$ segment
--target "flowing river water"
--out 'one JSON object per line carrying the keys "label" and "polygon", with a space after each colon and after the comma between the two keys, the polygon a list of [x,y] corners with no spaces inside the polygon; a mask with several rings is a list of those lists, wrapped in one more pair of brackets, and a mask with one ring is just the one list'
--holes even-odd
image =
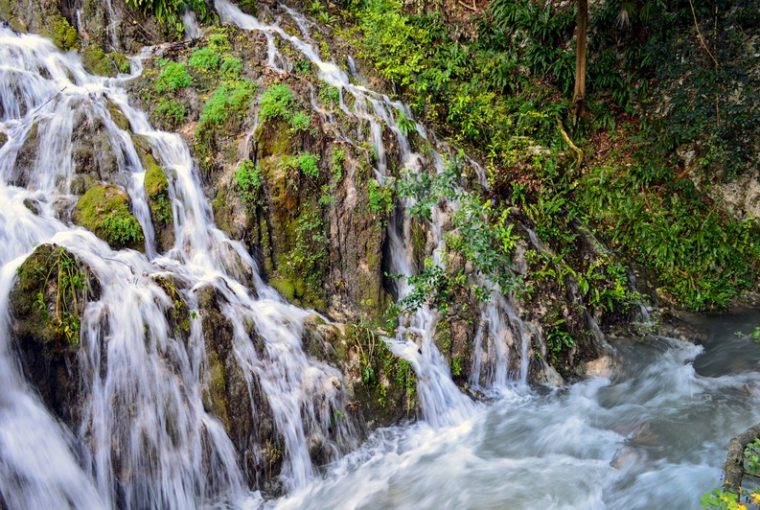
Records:
{"label": "flowing river water", "polygon": [[[631,508],[696,507],[699,494],[720,483],[720,466],[728,438],[757,421],[760,348],[733,332],[750,330],[760,317],[708,318],[698,326],[709,335],[705,348],[666,338],[616,341],[616,369],[609,378],[596,378],[552,391],[527,387],[528,345],[544,345],[536,328],[520,319],[509,296],[497,296],[480,310],[488,330],[474,337],[476,358],[470,382],[495,398],[477,404],[458,390],[432,338],[438,314],[424,306],[388,341],[394,352],[409,361],[417,373],[422,422],[377,431],[360,448],[349,423],[335,427],[330,418],[345,408],[339,370],[308,357],[300,345],[303,322],[310,312],[290,305],[264,283],[251,256],[216,227],[188,148],[179,136],[154,130],[143,113],[131,105],[123,86],[129,75],[111,79],[87,75],[76,56],[59,52],[47,40],[0,29],[0,128],[9,138],[0,150],[0,386],[0,508],[192,508],[196,507],[359,508]],[[8,300],[16,269],[36,246],[47,241],[64,246],[91,267],[102,287],[100,299],[87,305],[83,319],[79,365],[88,392],[79,427],[65,427],[48,412],[22,374],[11,345]],[[194,321],[188,342],[174,336],[166,318],[168,298],[150,276],[169,275],[186,283],[183,298],[194,308],[196,289],[211,285],[224,299],[224,313],[232,320],[234,357],[250,388],[261,386],[284,441],[283,498],[268,502],[248,489],[231,441],[218,421],[204,410],[201,395],[208,376],[200,324]],[[129,193],[132,208],[145,233],[145,255],[131,250],[114,251],[88,231],[71,225],[63,213],[73,202],[73,118],[97,118],[116,152],[116,179]],[[225,0],[215,2],[222,20],[266,35],[270,68],[283,73],[289,64],[276,48],[279,37],[317,65],[321,79],[341,90],[343,112],[370,124],[368,137],[379,157],[374,171],[379,181],[387,177],[382,128],[393,131],[404,168],[416,169],[426,162],[440,173],[445,165],[440,154],[417,155],[396,122],[406,107],[353,82],[337,65],[321,60],[309,42],[307,21],[288,9],[302,32],[303,39],[243,14]],[[130,137],[143,136],[169,174],[176,244],[165,253],[158,253],[143,185],[145,173]],[[392,271],[412,275],[408,218],[396,214],[388,227]],[[331,451],[326,475],[319,475],[309,457],[309,441],[317,436]],[[438,261],[444,248],[440,217],[458,206],[450,202],[434,207],[432,226]],[[23,171],[16,163],[24,141],[34,129],[40,140],[38,153]],[[114,124],[108,106],[116,105],[129,121],[130,133]],[[263,341],[264,350],[253,349],[249,324]],[[142,60],[135,58],[131,77],[139,75]],[[353,95],[351,109],[342,99]],[[400,282],[400,297],[409,290]]]}
{"label": "flowing river water", "polygon": [[455,426],[438,429],[423,424],[380,431],[362,449],[339,462],[325,478],[273,505],[277,508],[318,509],[322,508],[403,509],[435,508],[478,509],[628,509],[699,508],[699,496],[720,484],[727,443],[732,436],[760,421],[760,347],[746,336],[760,320],[760,313],[700,319],[696,326],[708,337],[703,346],[667,338],[616,341],[618,367],[610,378],[596,377],[556,391],[517,391],[513,395],[482,405],[473,417]]}

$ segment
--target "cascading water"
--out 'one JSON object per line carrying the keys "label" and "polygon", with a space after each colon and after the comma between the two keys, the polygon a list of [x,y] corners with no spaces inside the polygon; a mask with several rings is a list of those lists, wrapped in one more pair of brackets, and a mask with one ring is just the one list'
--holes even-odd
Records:
{"label": "cascading water", "polygon": [[[210,208],[203,195],[189,151],[179,136],[152,130],[145,115],[130,106],[121,84],[126,77],[107,79],[86,74],[76,56],[62,54],[41,37],[16,35],[3,28],[0,34],[0,104],[3,113],[0,128],[9,138],[0,150],[2,251],[2,298],[6,303],[16,268],[36,245],[49,242],[65,247],[91,270],[100,284],[100,298],[88,304],[82,318],[79,369],[84,387],[81,418],[69,434],[46,412],[22,378],[10,352],[10,327],[6,305],[0,326],[3,354],[0,373],[5,389],[0,410],[0,492],[9,508],[54,507],[64,501],[76,508],[144,508],[156,505],[184,509],[246,493],[247,485],[233,445],[220,423],[205,411],[202,396],[208,382],[206,350],[199,321],[193,321],[187,340],[176,334],[166,319],[172,303],[153,277],[168,276],[182,284],[183,299],[191,305],[197,302],[195,291],[210,286],[221,296],[223,311],[233,322],[234,354],[248,384],[253,412],[257,413],[253,393],[261,385],[283,442],[284,462],[281,478],[286,488],[302,486],[313,473],[308,441],[324,441],[330,457],[354,445],[349,423],[334,425],[331,418],[343,409],[340,372],[308,358],[301,349],[302,324],[308,313],[286,303],[260,279],[254,262],[242,246],[228,239],[214,227]],[[114,251],[90,233],[60,221],[74,198],[71,191],[76,171],[72,162],[72,120],[81,116],[98,120],[114,156],[113,179],[125,187],[145,236],[145,256],[135,251]],[[144,188],[145,173],[131,137],[144,138],[169,176],[174,217],[175,245],[163,255],[157,254]],[[33,131],[39,139],[37,154],[27,159],[21,147]],[[107,105],[114,104],[129,121],[129,132],[116,126]],[[19,451],[29,441],[27,430],[38,431],[36,447]],[[263,343],[263,349],[254,349],[252,339]],[[140,60],[133,61],[135,72],[140,71]]]}
{"label": "cascading water", "polygon": [[[626,372],[613,379],[598,378],[546,394],[525,392],[532,347],[545,352],[540,331],[519,316],[516,302],[497,293],[481,307],[469,384],[504,398],[487,407],[475,404],[453,384],[447,363],[433,341],[439,313],[426,305],[407,317],[389,343],[395,353],[411,363],[418,375],[418,396],[425,423],[377,431],[364,447],[336,462],[340,455],[358,446],[350,422],[333,420],[344,408],[340,371],[305,354],[300,342],[309,312],[290,305],[264,283],[250,254],[215,227],[189,151],[181,137],[152,129],[145,114],[131,106],[122,85],[141,70],[140,58],[132,60],[133,74],[110,79],[88,75],[74,55],[64,55],[39,36],[19,36],[0,27],[0,131],[9,136],[0,151],[0,386],[0,508],[278,507],[285,508],[484,508],[488,507],[625,508],[693,507],[699,494],[716,484],[723,439],[757,421],[760,353],[752,351],[748,366],[737,367],[733,355],[716,355],[718,366],[698,365],[701,348],[665,338],[621,347]],[[9,296],[19,266],[35,247],[46,242],[61,245],[87,266],[99,283],[99,296],[87,305],[82,318],[78,364],[83,396],[77,423],[65,425],[50,413],[23,375],[10,340]],[[251,479],[226,428],[208,411],[204,398],[211,384],[209,345],[200,319],[191,320],[187,334],[178,334],[167,319],[174,304],[158,280],[171,277],[189,310],[201,310],[201,294],[209,289],[230,326],[232,360],[243,379],[250,412],[256,421],[268,407],[284,452],[281,480],[289,497],[266,503],[250,491]],[[401,168],[444,172],[443,156],[417,154],[397,124],[400,114],[412,118],[405,106],[354,82],[338,66],[320,58],[310,42],[310,23],[288,8],[304,40],[244,14],[225,0],[215,1],[222,19],[266,37],[269,67],[280,74],[292,66],[276,46],[284,40],[318,67],[320,78],[341,91],[340,108],[346,115],[369,124],[367,138],[376,152],[375,175],[380,183],[389,177],[385,132],[392,131]],[[132,250],[115,251],[88,231],[70,225],[67,214],[76,199],[75,131],[82,118],[98,126],[114,159],[93,163],[126,190],[145,237],[144,255]],[[175,243],[167,249],[158,248],[144,188],[145,172],[133,140],[142,137],[168,175]],[[414,274],[409,217],[395,213],[388,224],[390,271],[407,277]],[[445,219],[459,207],[453,199],[432,208],[433,261],[443,265]],[[309,448],[320,443],[332,462],[324,479],[316,478]],[[110,114],[113,105],[128,119],[129,129],[120,128]],[[246,159],[256,120],[239,150]],[[30,157],[23,143],[36,136],[38,150]],[[410,291],[403,279],[396,290],[400,298]],[[259,462],[265,454],[259,445],[250,452]],[[696,425],[688,436],[682,432],[685,421]],[[416,125],[417,136],[429,139],[422,125]],[[400,210],[414,205],[406,198]]]}
{"label": "cascading water", "polygon": [[[349,76],[336,64],[324,61],[312,45],[288,33],[277,24],[267,24],[241,11],[226,0],[217,0],[215,5],[223,21],[234,24],[244,29],[263,33],[268,41],[270,68],[281,69],[273,63],[281,57],[273,43],[275,35],[290,44],[317,67],[319,78],[340,91],[340,108],[348,116],[369,124],[369,138],[376,156],[374,167],[376,177],[381,184],[389,178],[383,130],[388,128],[394,135],[401,167],[413,172],[423,171],[423,165],[430,165],[438,174],[445,171],[444,157],[434,151],[428,159],[412,150],[408,135],[399,128],[397,121],[401,115],[408,119],[413,118],[405,105],[352,82]],[[473,412],[474,407],[470,399],[462,394],[453,382],[447,363],[435,345],[434,333],[438,319],[437,311],[425,305],[411,315],[397,331],[394,339],[387,339],[394,353],[410,362],[418,375],[418,393],[421,410],[426,421],[437,425],[458,424]],[[533,338],[540,339],[536,331],[528,331],[514,311],[507,298],[495,292],[496,298],[484,306],[481,319],[488,324],[487,332],[481,330],[477,342],[476,366],[473,375],[475,386],[503,393],[516,381],[525,384],[528,374],[528,347]],[[388,237],[391,273],[403,275],[397,286],[398,298],[404,298],[411,289],[406,280],[415,273],[412,261],[410,219],[404,215],[393,215],[388,225]],[[442,227],[445,207],[452,213],[458,205],[451,201],[433,208],[431,226],[435,245],[433,257],[436,264],[443,265],[442,255],[446,252]],[[286,8],[306,40],[310,40],[307,21],[292,9]],[[508,374],[509,351],[515,348],[515,336],[520,344],[516,373]],[[423,126],[415,123],[415,133],[427,141],[428,137]],[[408,197],[401,205],[404,209],[414,204]],[[351,97],[351,108],[345,103],[347,95]]]}

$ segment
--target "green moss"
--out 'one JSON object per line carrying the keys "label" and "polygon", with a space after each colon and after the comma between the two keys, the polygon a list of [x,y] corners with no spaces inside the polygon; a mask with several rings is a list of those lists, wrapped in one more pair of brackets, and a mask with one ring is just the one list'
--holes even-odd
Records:
{"label": "green moss", "polygon": [[130,212],[127,194],[114,185],[103,184],[91,187],[78,201],[73,214],[74,222],[86,228],[105,241],[114,249],[130,248],[142,251],[144,238],[142,228],[136,218]]}
{"label": "green moss", "polygon": [[1,149],[6,142],[7,142],[8,138],[7,134],[3,133],[5,132],[0,132],[0,147]]}
{"label": "green moss", "polygon": [[190,322],[196,312],[190,312],[189,308],[177,288],[175,281],[171,276],[154,276],[153,279],[163,290],[172,302],[172,308],[168,310],[167,318],[172,325],[173,330],[177,334],[189,334],[191,325]]}
{"label": "green moss", "polygon": [[128,73],[130,70],[130,64],[127,58],[122,54],[115,52],[106,53],[98,44],[89,44],[83,49],[82,54],[83,65],[88,72],[95,74],[106,76],[115,76],[119,73]]}
{"label": "green moss", "polygon": [[123,130],[130,130],[130,125],[128,120],[121,110],[113,103],[109,100],[106,105],[111,118],[118,127]]}
{"label": "green moss", "polygon": [[291,302],[300,302],[304,296],[304,284],[303,280],[299,280],[297,279],[293,280],[281,277],[273,277],[270,281],[270,285],[274,288],[286,299]]}
{"label": "green moss", "polygon": [[9,301],[12,312],[17,321],[16,327],[20,335],[41,343],[52,344],[54,349],[64,349],[79,343],[80,333],[80,320],[88,294],[90,277],[89,273],[69,251],[56,245],[46,244],[38,247],[17,270],[18,279],[10,295]]}
{"label": "green moss", "polygon": [[63,51],[69,51],[79,48],[79,39],[77,31],[68,21],[65,17],[59,15],[54,17],[48,22],[48,27],[44,35],[50,37],[56,46]]}

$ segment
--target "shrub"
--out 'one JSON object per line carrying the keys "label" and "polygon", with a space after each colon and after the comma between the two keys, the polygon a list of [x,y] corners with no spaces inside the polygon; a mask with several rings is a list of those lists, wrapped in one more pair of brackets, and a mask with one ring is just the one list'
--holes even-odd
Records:
{"label": "shrub", "polygon": [[228,56],[223,59],[221,65],[221,70],[223,74],[226,78],[232,79],[236,78],[240,76],[243,70],[243,63],[240,58],[232,57]]}
{"label": "shrub", "polygon": [[315,178],[319,176],[319,169],[318,164],[319,160],[319,156],[306,152],[300,154],[297,158],[297,163],[298,167],[301,171],[305,175],[309,177]]}
{"label": "shrub", "polygon": [[162,94],[166,92],[173,92],[188,87],[191,83],[191,77],[188,72],[186,67],[183,63],[173,62],[169,62],[164,66],[162,71],[155,81],[154,86],[157,93]]}
{"label": "shrub", "polygon": [[192,53],[188,63],[194,70],[204,71],[208,72],[219,68],[221,64],[221,57],[209,48],[201,48],[196,50]]}
{"label": "shrub", "polygon": [[161,98],[153,113],[155,117],[159,119],[163,123],[168,126],[175,127],[182,123],[185,119],[187,114],[187,108],[185,104],[172,99]]}
{"label": "shrub", "polygon": [[295,99],[292,91],[286,84],[276,84],[269,87],[263,94],[260,100],[260,116],[263,121],[277,118],[288,120],[291,116],[291,111],[294,105]]}

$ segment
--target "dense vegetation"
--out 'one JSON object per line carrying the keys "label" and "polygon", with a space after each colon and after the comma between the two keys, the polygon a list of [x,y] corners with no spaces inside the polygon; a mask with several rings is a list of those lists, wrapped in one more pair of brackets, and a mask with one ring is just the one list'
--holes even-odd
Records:
{"label": "dense vegetation", "polygon": [[[531,219],[541,240],[551,247],[555,255],[535,254],[534,270],[562,282],[566,274],[595,283],[582,289],[607,286],[607,297],[586,297],[613,306],[629,300],[619,285],[626,277],[620,263],[641,265],[657,287],[657,296],[671,305],[699,310],[725,306],[735,296],[755,286],[760,250],[754,218],[729,212],[712,191],[714,186],[756,170],[754,156],[760,123],[758,76],[751,63],[757,50],[758,3],[748,2],[736,7],[728,2],[702,2],[692,11],[690,2],[607,2],[591,11],[588,112],[581,118],[572,118],[568,108],[574,73],[573,34],[575,27],[574,6],[557,7],[551,2],[493,0],[488,9],[465,21],[451,19],[454,9],[447,4],[377,0],[346,3],[337,13],[350,23],[345,35],[361,41],[360,52],[405,100],[443,134],[477,152],[487,163],[490,187],[485,196],[491,228],[504,214]],[[588,265],[571,261],[584,239],[579,224],[589,224],[611,250]],[[332,21],[324,3],[315,2],[310,6],[315,17]]]}

